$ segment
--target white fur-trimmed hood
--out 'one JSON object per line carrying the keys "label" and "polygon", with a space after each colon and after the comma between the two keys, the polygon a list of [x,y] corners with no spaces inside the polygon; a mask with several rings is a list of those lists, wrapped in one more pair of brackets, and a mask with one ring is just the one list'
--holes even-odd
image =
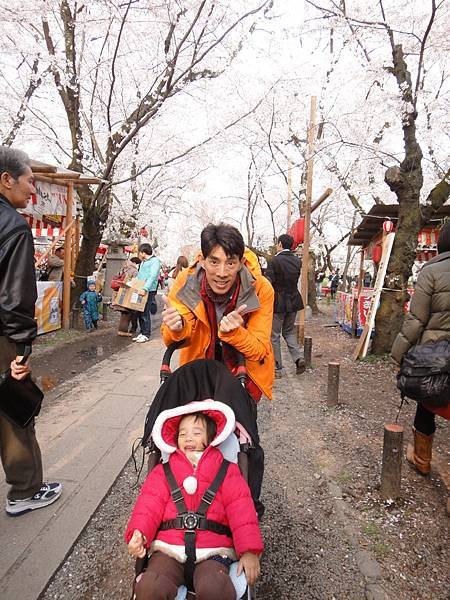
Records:
{"label": "white fur-trimmed hood", "polygon": [[209,399],[208,400],[198,401],[164,411],[160,413],[155,422],[152,432],[153,441],[160,450],[169,454],[174,452],[177,447],[177,436],[180,420],[186,415],[200,412],[205,414],[216,421],[217,432],[216,436],[211,443],[212,446],[217,446],[226,439],[235,429],[235,416],[233,411],[227,404]]}

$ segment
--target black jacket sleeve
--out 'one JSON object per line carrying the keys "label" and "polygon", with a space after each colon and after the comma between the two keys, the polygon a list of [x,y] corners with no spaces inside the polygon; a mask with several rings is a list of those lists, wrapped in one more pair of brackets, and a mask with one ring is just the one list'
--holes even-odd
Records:
{"label": "black jacket sleeve", "polygon": [[0,335],[6,336],[11,342],[15,342],[17,355],[23,355],[26,345],[30,347],[37,334],[37,325],[35,319],[35,304],[37,297],[36,278],[34,264],[34,247],[31,232],[28,228],[18,230],[2,243],[0,250]]}

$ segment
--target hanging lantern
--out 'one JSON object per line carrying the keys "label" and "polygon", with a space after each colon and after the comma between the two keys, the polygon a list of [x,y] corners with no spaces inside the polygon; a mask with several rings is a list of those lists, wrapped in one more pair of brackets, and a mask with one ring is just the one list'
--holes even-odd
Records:
{"label": "hanging lantern", "polygon": [[376,244],[373,248],[372,253],[372,261],[376,264],[380,263],[382,254],[382,247],[380,244]]}
{"label": "hanging lantern", "polygon": [[304,234],[305,222],[304,218],[300,218],[293,222],[291,226],[288,231],[288,234],[294,239],[292,249],[295,250],[300,243],[301,245],[304,241]]}
{"label": "hanging lantern", "polygon": [[388,219],[383,222],[383,229],[385,233],[389,233],[393,231],[394,227],[394,225],[392,221]]}

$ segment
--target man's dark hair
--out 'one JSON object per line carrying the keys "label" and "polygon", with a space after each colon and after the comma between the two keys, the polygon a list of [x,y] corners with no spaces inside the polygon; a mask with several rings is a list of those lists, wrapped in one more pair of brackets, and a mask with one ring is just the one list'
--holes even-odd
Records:
{"label": "man's dark hair", "polygon": [[7,172],[16,180],[26,171],[26,167],[30,167],[30,160],[27,154],[23,151],[5,146],[0,146],[0,175],[5,172]]}
{"label": "man's dark hair", "polygon": [[446,222],[440,230],[437,245],[438,253],[442,253],[445,252],[450,251],[450,222]]}
{"label": "man's dark hair", "polygon": [[130,260],[130,262],[135,263],[133,264],[139,265],[142,261],[137,257],[132,257]]}
{"label": "man's dark hair", "polygon": [[244,253],[245,247],[244,241],[242,236],[238,229],[233,226],[223,223],[217,224],[219,225],[208,224],[201,233],[201,248],[203,257],[207,258],[210,254],[215,246],[220,246],[228,257],[236,256],[240,259],[242,259]]}
{"label": "man's dark hair", "polygon": [[293,237],[287,234],[283,234],[279,236],[277,241],[280,243],[284,250],[285,249],[292,249],[292,248],[294,241]]}
{"label": "man's dark hair", "polygon": [[54,252],[56,254],[58,252],[64,251],[64,247],[57,247]]}
{"label": "man's dark hair", "polygon": [[142,252],[150,256],[153,254],[153,250],[151,245],[147,243],[144,243],[139,246],[139,252]]}

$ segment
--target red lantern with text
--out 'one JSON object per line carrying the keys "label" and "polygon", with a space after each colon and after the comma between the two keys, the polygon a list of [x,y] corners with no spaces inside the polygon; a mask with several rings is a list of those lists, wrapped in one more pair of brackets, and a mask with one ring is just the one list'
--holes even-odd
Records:
{"label": "red lantern with text", "polygon": [[372,253],[372,261],[377,264],[380,263],[382,254],[382,247],[380,244],[376,244],[373,248]]}
{"label": "red lantern with text", "polygon": [[383,229],[385,233],[389,233],[393,231],[394,227],[394,225],[392,221],[390,220],[385,220],[383,223]]}
{"label": "red lantern with text", "polygon": [[294,242],[293,243],[292,250],[296,249],[298,245],[304,242],[304,232],[305,222],[304,218],[300,218],[293,222],[291,226],[288,231],[288,234],[293,237]]}

